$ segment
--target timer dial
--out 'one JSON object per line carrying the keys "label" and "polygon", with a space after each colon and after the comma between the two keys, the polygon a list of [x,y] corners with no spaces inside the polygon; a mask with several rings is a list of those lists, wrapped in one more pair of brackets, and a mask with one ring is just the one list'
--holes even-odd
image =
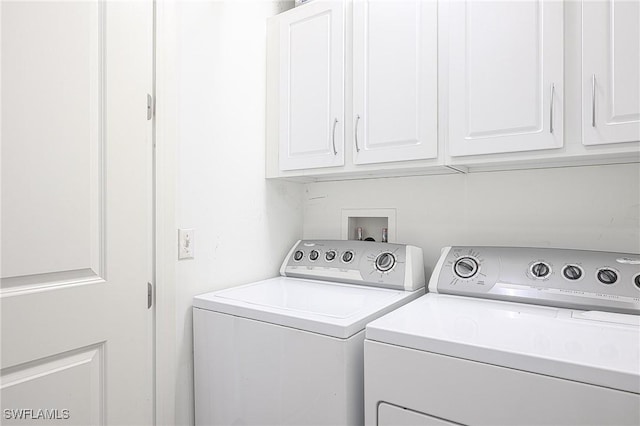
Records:
{"label": "timer dial", "polygon": [[390,252],[383,252],[378,255],[375,260],[375,267],[378,271],[383,272],[388,272],[394,267],[396,263],[396,259],[394,254]]}
{"label": "timer dial", "polygon": [[578,280],[583,277],[583,272],[581,268],[579,266],[575,265],[566,265],[563,270],[562,273],[564,277],[568,280],[574,281]]}
{"label": "timer dial", "polygon": [[549,276],[551,272],[549,265],[543,262],[537,262],[532,265],[530,270],[532,275],[536,278],[541,279],[543,279]]}
{"label": "timer dial", "polygon": [[602,283],[607,285],[611,285],[615,283],[617,281],[618,277],[618,276],[617,272],[612,269],[608,268],[603,268],[598,270],[597,275],[597,279]]}
{"label": "timer dial", "polygon": [[454,265],[454,273],[459,277],[465,279],[471,278],[477,274],[479,267],[477,261],[473,258],[465,256],[457,259]]}
{"label": "timer dial", "polygon": [[297,250],[294,254],[294,261],[299,262],[304,256],[304,255],[303,251],[299,250]]}

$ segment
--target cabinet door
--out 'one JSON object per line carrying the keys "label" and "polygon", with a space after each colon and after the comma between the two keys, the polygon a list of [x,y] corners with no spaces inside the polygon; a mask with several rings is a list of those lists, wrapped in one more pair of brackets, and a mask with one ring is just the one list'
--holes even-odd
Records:
{"label": "cabinet door", "polygon": [[450,10],[449,87],[449,154],[455,156],[536,150],[563,147],[563,3],[552,0],[501,1],[469,1],[452,1]]}
{"label": "cabinet door", "polygon": [[327,1],[317,0],[285,13],[280,22],[280,123],[279,162],[281,171],[344,165],[344,3],[340,1]]}
{"label": "cabinet door", "polygon": [[583,97],[583,143],[587,145],[639,141],[640,135],[640,2],[636,0],[613,0],[609,1],[583,1],[582,29],[583,43],[583,73],[582,77]]}
{"label": "cabinet door", "polygon": [[353,77],[354,163],[359,164],[433,158],[437,157],[437,2],[416,0],[356,0],[353,5]]}

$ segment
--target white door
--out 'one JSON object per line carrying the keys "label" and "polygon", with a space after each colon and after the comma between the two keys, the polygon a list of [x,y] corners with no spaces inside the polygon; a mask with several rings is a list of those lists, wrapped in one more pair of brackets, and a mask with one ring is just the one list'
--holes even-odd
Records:
{"label": "white door", "polygon": [[289,11],[281,16],[280,27],[280,127],[279,162],[281,170],[292,170],[344,165],[344,2],[316,0],[310,3]]}
{"label": "white door", "polygon": [[452,1],[450,12],[449,81],[449,154],[454,156],[536,150],[563,147],[563,3],[555,0],[489,1]]}
{"label": "white door", "polygon": [[152,352],[152,310],[147,307],[147,283],[151,277],[151,244],[152,122],[147,120],[146,97],[152,88],[152,1],[110,2],[84,0],[75,2],[1,2],[2,103],[2,278],[0,290],[2,339],[0,383],[2,424],[116,424],[141,425],[153,423]]}
{"label": "white door", "polygon": [[353,138],[354,164],[437,158],[437,2],[416,0],[356,0],[353,4],[353,115],[354,131]]}
{"label": "white door", "polygon": [[610,1],[584,1],[582,19],[583,55],[582,79],[583,95],[583,144],[588,145],[640,141],[640,0],[612,0]]}

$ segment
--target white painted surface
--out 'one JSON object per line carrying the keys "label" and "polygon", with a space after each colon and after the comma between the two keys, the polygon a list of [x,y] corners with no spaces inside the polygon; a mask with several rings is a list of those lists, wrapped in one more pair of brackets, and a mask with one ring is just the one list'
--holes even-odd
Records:
{"label": "white painted surface", "polygon": [[582,23],[583,39],[582,97],[583,142],[588,145],[640,141],[640,25],[640,1],[616,0],[612,1],[583,1]]}
{"label": "white painted surface", "polygon": [[428,275],[440,256],[440,248],[451,245],[480,245],[554,247],[640,253],[640,166],[636,164],[495,172],[456,175],[314,183],[305,185],[304,238],[341,238],[342,208],[395,208],[397,212],[396,239],[398,243],[411,244],[423,248]]}
{"label": "white painted surface", "polygon": [[289,11],[280,16],[277,23],[279,27],[280,107],[280,170],[290,170],[344,165],[344,47],[345,31],[344,14],[345,2],[317,0],[312,3]]}
{"label": "white painted surface", "polygon": [[[31,2],[21,6],[9,3],[3,9],[2,42],[2,118],[3,126],[2,201],[5,208],[2,213],[3,246],[2,257],[2,278],[43,273],[99,268],[92,254],[99,239],[98,216],[95,199],[100,177],[99,163],[100,73],[98,14],[95,2],[87,2],[80,6],[62,2],[45,4]],[[51,15],[67,17],[58,22],[52,22]],[[66,250],[60,250],[60,241],[66,241]],[[69,66],[54,66],[65,63]]]}
{"label": "white painted surface", "polygon": [[[513,2],[484,2],[466,1],[452,2],[450,7],[449,38],[449,152],[453,156],[536,150],[562,147],[563,143],[563,22],[563,2],[537,0]],[[552,97],[552,85],[555,91]]]}
{"label": "white painted surface", "polygon": [[147,121],[145,99],[152,90],[153,6],[151,1],[128,2],[2,2],[2,24],[2,211],[2,287],[0,293],[2,313],[2,424],[25,424],[25,420],[7,419],[4,409],[67,409],[70,421],[75,424],[149,424],[153,423],[152,311],[147,309],[147,283],[151,281],[152,167],[152,121]]}
{"label": "white painted surface", "polygon": [[437,43],[437,2],[416,0],[390,1],[377,1],[361,0],[353,2],[353,115],[354,128],[353,155],[355,164],[362,164],[436,158],[438,154]]}
{"label": "white painted surface", "polygon": [[[266,18],[281,11],[289,2],[224,2],[207,2],[178,2],[174,4],[175,31],[164,36],[175,42],[174,57],[165,59],[167,63],[177,64],[174,75],[165,75],[164,87],[168,109],[172,104],[175,112],[164,117],[175,129],[177,172],[177,201],[176,222],[170,232],[172,240],[167,242],[173,253],[166,256],[176,269],[174,292],[165,296],[175,304],[174,330],[164,332],[175,335],[174,375],[163,377],[167,396],[172,390],[176,400],[169,399],[168,404],[175,403],[175,418],[166,419],[166,424],[193,425],[193,353],[191,308],[193,295],[276,276],[281,262],[293,243],[302,236],[301,186],[284,182],[264,181],[265,107]],[[176,228],[197,229],[197,257],[193,260],[177,262]]]}

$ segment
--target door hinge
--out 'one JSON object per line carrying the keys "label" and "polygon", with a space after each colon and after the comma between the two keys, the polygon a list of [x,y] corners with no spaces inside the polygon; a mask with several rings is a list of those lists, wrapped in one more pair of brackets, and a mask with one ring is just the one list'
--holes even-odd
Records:
{"label": "door hinge", "polygon": [[147,297],[147,307],[149,310],[152,306],[153,302],[153,286],[152,284],[148,282],[147,285],[148,292]]}
{"label": "door hinge", "polygon": [[147,120],[151,120],[154,114],[155,107],[153,97],[149,94],[147,94]]}

